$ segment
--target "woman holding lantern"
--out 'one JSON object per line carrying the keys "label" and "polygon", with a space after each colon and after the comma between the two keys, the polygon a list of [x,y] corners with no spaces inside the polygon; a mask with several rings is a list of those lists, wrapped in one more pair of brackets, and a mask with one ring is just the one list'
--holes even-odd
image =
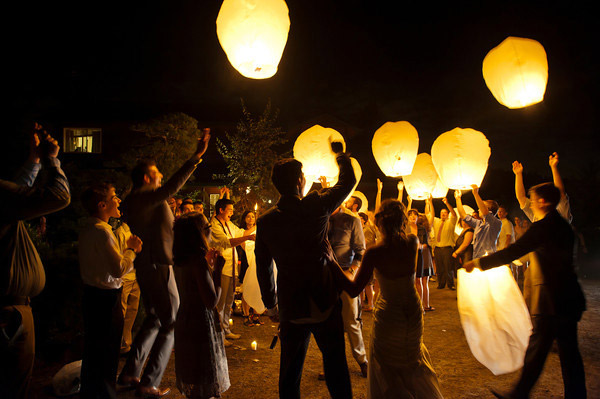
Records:
{"label": "woman holding lantern", "polygon": [[[407,233],[415,235],[419,238],[419,246],[415,282],[417,291],[421,299],[423,311],[432,311],[436,308],[430,306],[428,280],[433,273],[433,269],[431,252],[428,241],[429,230],[426,218],[420,216],[416,209],[409,209],[407,213],[408,217],[408,226]],[[410,204],[410,196],[409,201]]]}
{"label": "woman holding lantern", "polygon": [[367,398],[395,398],[402,397],[443,398],[428,352],[422,341],[423,327],[423,314],[419,297],[415,285],[415,275],[419,241],[415,235],[406,233],[407,218],[405,208],[400,201],[386,199],[379,208],[375,216],[375,222],[382,235],[382,241],[365,252],[362,264],[354,279],[350,280],[342,270],[333,257],[328,262],[341,287],[354,297],[360,293],[369,281],[374,271],[380,285],[380,295],[376,304],[372,340],[370,348]]}

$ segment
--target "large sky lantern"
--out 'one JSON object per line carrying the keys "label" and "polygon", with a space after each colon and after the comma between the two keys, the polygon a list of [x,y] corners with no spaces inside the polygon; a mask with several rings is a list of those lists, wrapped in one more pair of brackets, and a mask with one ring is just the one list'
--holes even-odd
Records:
{"label": "large sky lantern", "polygon": [[330,128],[326,128],[316,124],[299,135],[295,142],[293,149],[294,158],[303,163],[303,171],[308,185],[309,181],[318,182],[320,176],[325,176],[330,183],[336,179],[339,173],[339,168],[334,155],[331,149],[331,141],[341,141],[345,152],[346,145],[343,136],[335,130]]}
{"label": "large sky lantern", "polygon": [[417,131],[409,122],[403,121],[397,122],[387,122],[378,129],[375,133],[372,140],[372,151],[375,159],[378,165],[385,175],[391,177],[398,177],[411,174],[418,150],[419,139]]}
{"label": "large sky lantern", "polygon": [[417,155],[412,171],[410,175],[403,176],[404,186],[409,196],[414,200],[423,200],[427,199],[434,189],[438,178],[438,176],[430,155],[426,153],[422,153]]}
{"label": "large sky lantern", "polygon": [[548,78],[548,63],[544,47],[538,42],[531,39],[515,37],[509,37],[489,52],[484,59],[482,69],[484,79],[487,86],[497,101],[511,109],[526,107],[538,103],[543,100]]}
{"label": "large sky lantern", "polygon": [[[352,197],[362,177],[362,169],[360,165],[356,159],[351,157],[351,159],[350,157],[352,167],[355,175],[356,181],[356,182],[352,190],[345,200],[344,203]],[[336,183],[333,183],[329,186],[332,186]],[[337,182],[337,178],[333,181]]]}
{"label": "large sky lantern", "polygon": [[437,137],[432,146],[431,151],[432,161],[439,176],[445,186],[452,189],[470,190],[473,184],[480,186],[487,170],[489,158],[491,154],[491,150],[489,146],[489,142],[483,133],[470,128],[457,128],[444,133]]}
{"label": "large sky lantern", "polygon": [[216,22],[218,39],[231,64],[239,73],[248,78],[257,79],[264,79],[272,77],[276,72],[286,44],[290,26],[289,11],[286,3],[282,0],[224,0],[220,9]]}
{"label": "large sky lantern", "polygon": [[432,193],[431,193],[433,198],[442,198],[446,197],[449,189],[448,189],[437,175],[437,170],[436,173],[437,179]]}

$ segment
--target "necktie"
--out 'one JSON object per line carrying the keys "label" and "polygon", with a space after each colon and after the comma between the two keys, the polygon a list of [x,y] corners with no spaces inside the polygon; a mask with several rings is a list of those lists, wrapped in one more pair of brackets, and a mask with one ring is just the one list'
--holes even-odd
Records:
{"label": "necktie", "polygon": [[441,239],[442,232],[443,226],[445,222],[445,220],[442,220],[438,231],[437,238],[437,242],[440,243]]}

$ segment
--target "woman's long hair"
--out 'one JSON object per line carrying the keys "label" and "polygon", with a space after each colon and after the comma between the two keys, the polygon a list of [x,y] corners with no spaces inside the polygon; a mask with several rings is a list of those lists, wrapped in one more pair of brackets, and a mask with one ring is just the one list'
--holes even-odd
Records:
{"label": "woman's long hair", "polygon": [[[249,229],[245,220],[248,214],[252,213],[256,215],[254,211],[252,210],[247,210],[242,214],[240,222],[241,227],[245,230]],[[255,221],[255,225],[254,225],[256,228],[256,218]]]}
{"label": "woman's long hair", "polygon": [[396,200],[384,200],[381,204],[375,215],[375,222],[377,226],[382,232],[384,235],[384,239],[388,242],[399,239],[406,239],[406,234],[407,214],[404,205],[400,202]]}
{"label": "woman's long hair", "polygon": [[195,212],[190,212],[177,219],[174,226],[174,233],[173,252],[175,264],[181,265],[189,261],[205,255],[208,250],[208,243],[206,237],[207,232],[210,227],[207,222],[206,218],[201,213]]}

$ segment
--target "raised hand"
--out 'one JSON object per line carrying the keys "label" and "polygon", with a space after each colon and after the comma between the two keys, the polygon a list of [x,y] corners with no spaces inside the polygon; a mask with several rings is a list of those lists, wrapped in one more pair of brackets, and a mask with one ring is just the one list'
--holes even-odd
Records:
{"label": "raised hand", "polygon": [[404,182],[401,180],[400,180],[397,185],[398,192],[402,192],[404,188]]}
{"label": "raised hand", "polygon": [[327,188],[329,187],[329,183],[327,182],[327,178],[324,176],[320,176],[319,179],[320,185],[321,183],[322,188]]}
{"label": "raised hand", "polygon": [[383,187],[383,183],[382,182],[378,177],[377,182],[377,188],[378,192],[381,192]]}
{"label": "raised hand", "polygon": [[523,167],[521,163],[517,161],[514,161],[512,164],[512,168],[513,172],[515,175],[524,173],[523,172]]}
{"label": "raised hand", "polygon": [[446,197],[444,197],[443,196],[442,201],[445,205],[448,205],[448,201]]}
{"label": "raised hand", "polygon": [[210,128],[205,128],[201,131],[203,131],[203,136],[197,139],[197,146],[194,155],[199,160],[206,151],[208,147],[208,144],[210,140]]}
{"label": "raised hand", "polygon": [[471,186],[473,194],[475,195],[478,194],[478,189],[479,189],[477,185],[473,184]]}
{"label": "raised hand", "polygon": [[462,196],[462,191],[459,189],[458,189],[454,191],[454,195],[456,199],[460,199]]}
{"label": "raised hand", "polygon": [[559,156],[557,152],[553,152],[549,157],[549,166],[552,168],[557,167],[559,162]]}

